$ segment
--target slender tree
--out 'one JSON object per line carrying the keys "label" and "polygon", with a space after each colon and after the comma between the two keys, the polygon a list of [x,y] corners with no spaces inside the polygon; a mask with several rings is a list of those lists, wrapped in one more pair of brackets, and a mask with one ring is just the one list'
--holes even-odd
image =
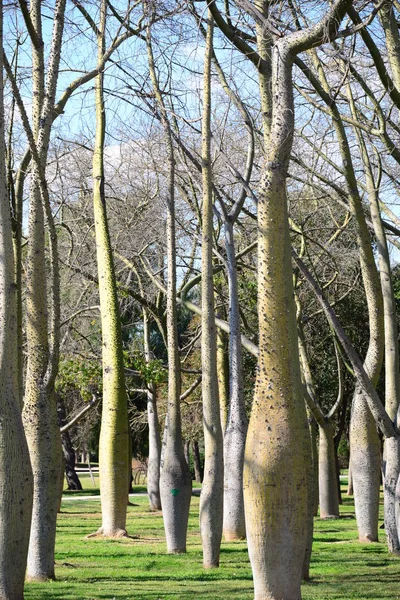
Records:
{"label": "slender tree", "polygon": [[[21,393],[19,382],[17,304],[16,291],[14,283],[14,267],[10,210],[6,182],[5,146],[3,86],[3,59],[0,55],[0,242],[2,259],[0,265],[0,409],[0,599],[5,600],[22,600],[27,560],[33,496],[33,480],[27,445],[21,418]],[[3,46],[3,7],[1,2],[0,7],[0,45]]]}
{"label": "slender tree", "polygon": [[[385,408],[396,427],[400,402],[400,378],[397,319],[388,246],[380,212],[379,197],[379,188],[382,166],[379,160],[379,166],[378,177],[375,179],[366,143],[362,132],[355,128],[364,169],[372,222],[377,243],[384,312],[385,350]],[[394,437],[385,440],[384,488],[385,526],[389,551],[400,555],[399,526],[396,515],[397,509],[396,491],[400,473],[400,445],[399,438]],[[349,85],[349,98],[352,115],[357,121],[358,117],[356,106],[350,86]],[[387,15],[387,6],[383,17],[388,20],[391,15]]]}
{"label": "slender tree", "polygon": [[[147,489],[149,500],[150,510],[156,511],[161,510],[160,481],[161,443],[158,418],[157,401],[157,386],[153,383],[147,383],[147,407],[149,435],[149,449],[147,475]],[[150,362],[150,332],[148,314],[146,309],[143,309],[144,350],[146,362]]]}
{"label": "slender tree", "polygon": [[207,568],[219,567],[220,548],[223,520],[223,445],[218,392],[216,335],[215,321],[212,254],[213,236],[213,207],[211,149],[211,60],[213,48],[213,18],[209,10],[204,66],[203,109],[202,122],[202,161],[203,183],[202,228],[202,391],[205,456],[204,475],[200,506],[200,530],[203,547],[203,565]]}
{"label": "slender tree", "polygon": [[150,75],[164,130],[167,146],[168,174],[167,203],[167,272],[168,276],[167,287],[167,335],[168,357],[168,413],[167,418],[165,451],[162,463],[160,483],[160,490],[168,552],[173,553],[181,553],[186,552],[186,542],[192,484],[189,467],[185,459],[182,436],[180,405],[181,383],[181,370],[179,350],[177,320],[176,283],[175,184],[175,163],[173,141],[168,116],[155,71],[150,22],[147,31],[147,38],[148,60]]}
{"label": "slender tree", "polygon": [[106,208],[104,164],[104,151],[106,120],[104,101],[104,74],[100,68],[104,61],[107,3],[103,0],[100,9],[100,20],[97,35],[99,73],[96,78],[95,89],[96,111],[96,134],[93,158],[93,201],[96,243],[102,336],[103,396],[102,418],[99,447],[99,466],[102,512],[102,524],[98,533],[107,537],[118,537],[126,534],[126,516],[128,481],[129,449],[128,417],[120,318],[115,274]]}
{"label": "slender tree", "polygon": [[[61,440],[58,425],[54,384],[58,366],[59,324],[59,287],[57,241],[44,175],[46,167],[59,69],[64,22],[65,0],[59,0],[55,3],[50,57],[45,79],[44,45],[42,35],[42,3],[38,0],[34,0],[30,5],[30,12],[23,12],[32,41],[33,94],[32,107],[32,131],[37,151],[32,167],[29,207],[29,240],[26,270],[27,276],[27,295],[26,299],[28,360],[24,402],[23,418],[34,476],[34,495],[32,523],[29,547],[27,578],[37,580],[54,579],[54,550],[60,483],[62,476],[62,459]],[[51,279],[47,278],[45,252],[46,240],[45,230],[47,225],[49,232]],[[50,297],[50,311],[48,311],[48,293]]]}

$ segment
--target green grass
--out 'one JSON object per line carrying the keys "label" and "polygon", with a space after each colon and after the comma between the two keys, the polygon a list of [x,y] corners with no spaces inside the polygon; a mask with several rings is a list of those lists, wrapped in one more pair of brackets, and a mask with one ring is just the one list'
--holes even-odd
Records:
{"label": "green grass", "polygon": [[[97,530],[101,520],[99,501],[64,501],[59,517],[56,550],[56,581],[41,584],[31,583],[26,585],[25,600],[187,600],[192,597],[198,600],[253,600],[252,577],[245,543],[222,544],[221,568],[208,571],[202,569],[202,555],[198,524],[199,498],[192,498],[187,555],[166,555],[161,513],[149,513],[147,498],[134,498],[136,505],[128,508],[128,530],[132,538],[117,540],[84,539],[87,535]],[[315,520],[314,550],[311,571],[311,581],[303,586],[303,600],[400,599],[400,559],[387,555],[384,531],[380,529],[380,543],[366,545],[358,543],[352,499],[344,497],[344,503],[341,509],[342,518],[335,520]]]}

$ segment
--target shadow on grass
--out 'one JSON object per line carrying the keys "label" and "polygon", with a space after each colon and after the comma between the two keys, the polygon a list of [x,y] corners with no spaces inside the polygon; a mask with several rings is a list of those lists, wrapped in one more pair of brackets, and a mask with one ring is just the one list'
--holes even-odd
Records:
{"label": "shadow on grass", "polygon": [[[75,594],[73,590],[68,590],[68,594],[65,590],[40,591],[40,595],[33,593],[25,596],[26,600],[122,600],[149,600],[153,599],[158,600],[186,600],[195,598],[198,594],[198,590],[189,589],[185,590],[179,590],[179,593],[173,592],[163,592],[158,587],[153,589],[148,589],[142,592],[127,590],[120,593],[114,591],[97,593],[91,596],[89,589],[85,595]],[[245,593],[249,599],[252,595],[249,589],[243,588],[234,589],[230,588],[228,593],[230,597],[242,600]],[[224,593],[215,592],[212,595],[213,600],[223,600],[225,597]]]}

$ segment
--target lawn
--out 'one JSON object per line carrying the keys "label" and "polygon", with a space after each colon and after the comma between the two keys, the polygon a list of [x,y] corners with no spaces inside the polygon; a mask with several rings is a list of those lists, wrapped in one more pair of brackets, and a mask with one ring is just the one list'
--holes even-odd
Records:
{"label": "lawn", "polygon": [[[84,537],[98,529],[101,519],[99,501],[71,499],[64,501],[59,517],[56,550],[56,581],[41,584],[31,583],[26,585],[25,600],[185,600],[192,598],[199,600],[253,600],[252,577],[245,542],[222,544],[221,568],[209,571],[201,569],[202,554],[199,536],[198,517],[199,499],[193,496],[189,528],[187,555],[166,555],[161,513],[149,513],[146,496],[132,498],[136,505],[128,507],[128,531],[132,538],[106,541]],[[344,498],[341,518],[336,520],[315,520],[314,548],[310,582],[303,585],[303,600],[400,599],[400,559],[389,556],[386,550],[384,530],[380,530],[380,543],[366,545],[358,543],[352,499]]]}

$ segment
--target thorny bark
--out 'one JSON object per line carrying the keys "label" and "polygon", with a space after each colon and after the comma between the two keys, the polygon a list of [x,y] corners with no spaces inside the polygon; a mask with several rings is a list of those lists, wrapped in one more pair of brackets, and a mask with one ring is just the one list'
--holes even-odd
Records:
{"label": "thorny bark", "polygon": [[[104,165],[104,143],[106,122],[103,89],[104,75],[101,71],[96,77],[95,90],[96,114],[96,133],[93,160],[93,200],[97,262],[98,270],[102,340],[103,398],[99,451],[99,466],[102,518],[102,524],[98,533],[108,537],[118,537],[126,534],[126,516],[129,464],[129,430],[120,319],[116,282],[106,208]],[[105,35],[107,2],[103,0],[100,9],[100,20],[97,38],[98,44],[98,65],[102,64],[105,50]]]}
{"label": "thorny bark", "polygon": [[[52,38],[47,76],[45,83],[44,52],[42,34],[41,1],[35,0],[30,5],[30,21],[35,34],[32,38],[33,94],[32,115],[32,132],[36,148],[32,170],[29,213],[29,238],[27,264],[27,336],[28,358],[23,415],[23,419],[29,448],[34,478],[34,495],[32,521],[27,570],[27,579],[42,580],[54,577],[54,548],[61,475],[61,440],[58,426],[54,386],[54,382],[58,367],[59,337],[59,285],[57,239],[46,187],[45,173],[58,77],[64,21],[65,0],[58,0],[55,5]],[[51,277],[47,276],[45,254],[45,226],[49,228],[49,242]],[[48,310],[48,295],[51,302]]]}

